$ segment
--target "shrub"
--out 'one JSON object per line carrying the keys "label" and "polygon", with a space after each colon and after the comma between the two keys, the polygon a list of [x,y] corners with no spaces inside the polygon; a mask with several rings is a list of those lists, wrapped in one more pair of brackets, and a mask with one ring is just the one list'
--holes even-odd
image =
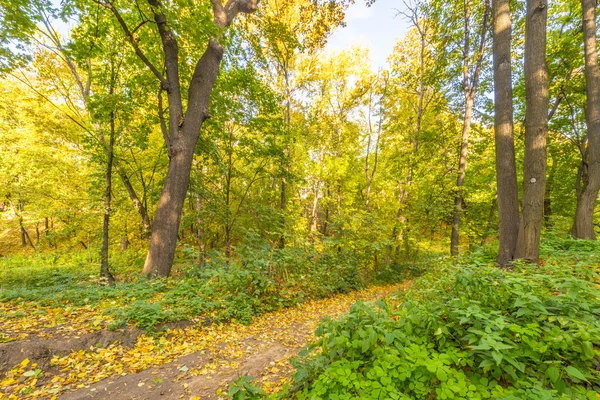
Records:
{"label": "shrub", "polygon": [[[567,263],[560,254],[541,267],[517,264],[512,272],[480,264],[479,260],[472,258],[456,265],[444,261],[431,273],[419,278],[400,306],[395,309],[381,302],[376,306],[358,303],[346,317],[338,321],[325,321],[318,330],[319,341],[304,351],[302,358],[296,361],[295,396],[301,399],[353,399],[384,398],[395,399],[466,398],[540,399],[547,398],[595,398],[600,389],[600,292],[595,283],[588,280],[593,274],[579,274],[580,263]],[[596,271],[599,264],[590,264],[586,267]]]}

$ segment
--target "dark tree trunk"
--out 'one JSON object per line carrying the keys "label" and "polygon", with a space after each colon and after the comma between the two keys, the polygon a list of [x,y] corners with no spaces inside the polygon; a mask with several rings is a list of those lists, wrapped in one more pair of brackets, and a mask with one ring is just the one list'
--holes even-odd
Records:
{"label": "dark tree trunk", "polygon": [[518,237],[519,225],[518,184],[517,182],[513,122],[513,104],[511,64],[511,21],[509,5],[509,0],[493,0],[493,19],[494,23],[493,46],[494,71],[495,117],[496,172],[497,180],[499,231],[499,247],[497,262],[500,266],[504,266],[513,260]]}
{"label": "dark tree trunk", "polygon": [[103,237],[101,253],[100,278],[105,280],[109,285],[113,285],[115,280],[109,269],[109,230],[111,209],[112,187],[112,177],[114,153],[115,129],[115,114],[113,110],[110,114],[110,135],[106,151],[107,157],[106,176],[106,183],[104,209],[103,224]]}
{"label": "dark tree trunk", "polygon": [[596,239],[594,228],[594,212],[600,188],[600,73],[598,63],[598,58],[596,16],[596,0],[582,0],[584,42],[585,56],[586,98],[586,118],[588,146],[587,151],[588,158],[587,162],[588,166],[587,170],[588,174],[582,191],[577,200],[577,208],[572,233],[574,238],[592,240]]}
{"label": "dark tree trunk", "polygon": [[21,247],[23,247],[23,248],[27,246],[26,233],[26,232],[23,226],[22,227],[22,222],[19,223],[21,223],[20,230]]}
{"label": "dark tree trunk", "polygon": [[548,73],[546,59],[547,0],[527,0],[527,13],[525,47],[525,84],[526,102],[525,145],[522,216],[519,231],[516,253],[516,257],[536,264],[539,257],[540,240],[543,218],[543,211],[546,182],[546,163],[549,101],[548,94]]}

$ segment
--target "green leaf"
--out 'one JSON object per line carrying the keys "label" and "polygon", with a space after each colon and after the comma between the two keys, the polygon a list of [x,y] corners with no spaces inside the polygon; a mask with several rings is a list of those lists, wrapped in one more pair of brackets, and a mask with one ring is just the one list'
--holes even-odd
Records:
{"label": "green leaf", "polygon": [[556,383],[559,378],[560,374],[559,369],[555,366],[551,366],[546,370],[546,374],[550,379],[553,383]]}
{"label": "green leaf", "polygon": [[439,381],[442,382],[446,382],[448,378],[447,374],[444,370],[443,368],[438,368],[436,372],[436,376]]}
{"label": "green leaf", "polygon": [[565,368],[566,372],[572,377],[576,378],[583,381],[589,382],[582,372],[580,371],[576,368],[572,366],[569,366]]}
{"label": "green leaf", "polygon": [[584,355],[589,359],[595,358],[594,357],[595,355],[593,345],[590,341],[583,341],[581,345]]}

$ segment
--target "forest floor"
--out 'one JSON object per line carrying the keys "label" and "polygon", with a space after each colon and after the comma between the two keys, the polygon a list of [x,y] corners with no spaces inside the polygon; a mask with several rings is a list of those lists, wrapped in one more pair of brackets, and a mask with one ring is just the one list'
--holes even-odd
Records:
{"label": "forest floor", "polygon": [[314,332],[324,317],[336,317],[348,311],[351,305],[358,301],[373,301],[410,287],[411,281],[398,284],[372,287],[367,289],[308,302],[257,317],[249,326],[236,323],[210,325],[202,320],[195,323],[172,324],[160,333],[147,333],[137,328],[128,328],[113,332],[104,328],[105,322],[97,308],[62,309],[23,304],[0,303],[0,315],[12,317],[0,319],[0,332],[13,341],[0,344],[0,399],[48,398],[75,399],[216,399],[225,394],[229,384],[242,376],[253,376],[267,392],[275,391],[285,383],[292,370],[290,359],[313,338]]}

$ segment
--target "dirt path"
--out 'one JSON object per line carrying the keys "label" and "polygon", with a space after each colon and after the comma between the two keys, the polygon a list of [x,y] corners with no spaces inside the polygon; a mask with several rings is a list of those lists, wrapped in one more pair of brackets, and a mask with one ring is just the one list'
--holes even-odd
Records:
{"label": "dirt path", "polygon": [[116,345],[75,352],[52,361],[55,374],[45,373],[43,386],[38,383],[25,397],[22,392],[16,398],[100,399],[219,399],[219,393],[226,393],[228,384],[241,376],[248,375],[256,377],[267,391],[279,386],[292,369],[288,359],[313,338],[313,333],[320,322],[325,316],[335,317],[348,311],[351,304],[359,300],[371,301],[384,297],[392,292],[408,287],[410,283],[371,288],[326,299],[308,302],[296,307],[282,310],[259,317],[249,326],[234,323],[226,325],[198,326],[169,330],[166,335],[158,337],[141,335],[134,346]]}

